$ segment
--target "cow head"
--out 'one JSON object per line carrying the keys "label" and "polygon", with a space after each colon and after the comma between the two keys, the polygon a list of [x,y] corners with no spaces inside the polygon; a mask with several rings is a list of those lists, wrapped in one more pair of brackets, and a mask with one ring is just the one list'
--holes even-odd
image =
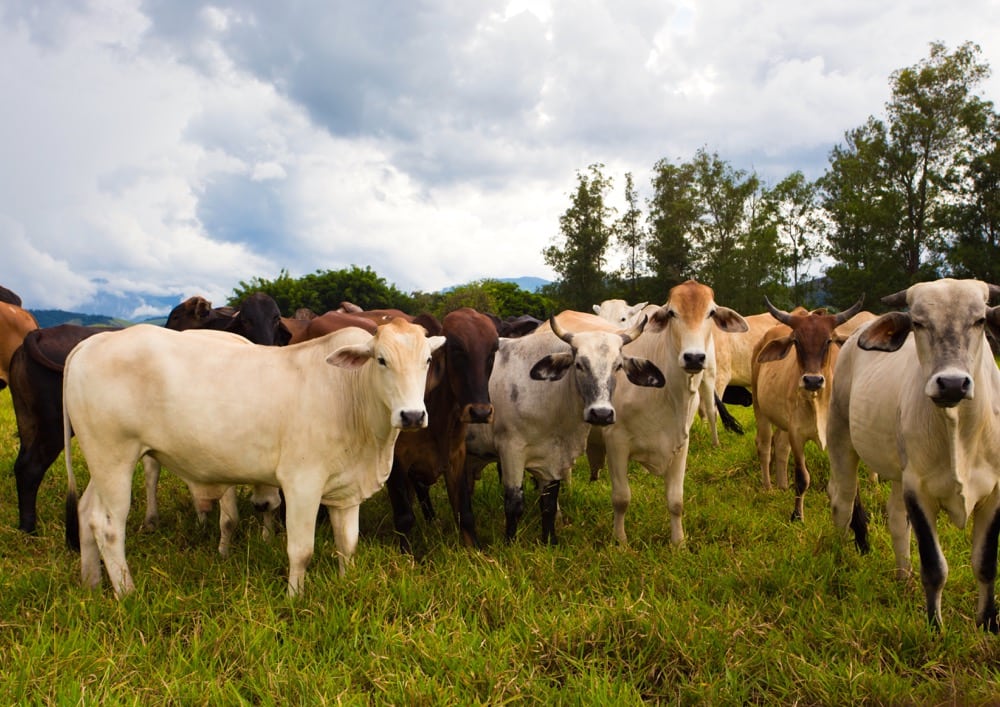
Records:
{"label": "cow head", "polygon": [[624,299],[610,299],[602,301],[600,305],[593,305],[593,309],[596,315],[623,328],[633,326],[642,316],[642,309],[648,305],[647,301],[630,306]]}
{"label": "cow head", "polygon": [[704,370],[710,348],[714,347],[713,327],[728,332],[746,332],[749,327],[743,317],[733,310],[715,304],[713,289],[691,279],[671,289],[667,302],[651,314],[650,331],[666,330],[670,349],[676,353],[679,366],[688,374],[697,374]]}
{"label": "cow head", "polygon": [[371,339],[362,344],[341,346],[325,359],[329,364],[348,369],[359,369],[370,362],[368,380],[371,395],[382,402],[390,411],[391,426],[404,430],[423,428],[427,426],[427,416],[424,400],[425,383],[432,353],[446,342],[443,336],[428,337],[424,328],[396,317],[379,327]]}
{"label": "cow head", "polygon": [[629,329],[616,332],[595,330],[572,333],[561,328],[555,316],[549,321],[553,333],[570,346],[570,351],[546,355],[530,369],[531,379],[555,381],[560,380],[572,369],[576,388],[584,403],[584,422],[596,425],[608,425],[615,422],[616,416],[612,401],[618,371],[624,371],[629,381],[639,386],[662,387],[665,383],[664,376],[657,366],[647,359],[624,355],[621,348],[640,336],[646,324],[645,317]]}
{"label": "cow head", "polygon": [[462,422],[475,424],[492,422],[494,409],[489,398],[488,384],[499,342],[498,333],[492,321],[486,316],[470,308],[462,308],[446,314],[441,323],[446,342],[443,348],[444,355],[442,359],[446,381],[451,393],[460,406]]}
{"label": "cow head", "polygon": [[951,408],[968,399],[973,399],[975,393],[973,373],[983,353],[987,327],[996,335],[1000,333],[1000,308],[987,306],[990,297],[1000,297],[1000,287],[975,280],[956,280],[946,278],[931,282],[918,283],[907,289],[883,298],[883,303],[893,307],[909,306],[909,312],[890,312],[873,321],[859,336],[858,344],[861,349],[891,352],[898,350],[912,333],[918,359],[926,381],[924,392],[938,407]]}
{"label": "cow head", "polygon": [[822,389],[831,370],[831,347],[841,345],[844,341],[834,330],[860,311],[863,298],[850,308],[835,315],[826,314],[825,309],[802,313],[790,313],[777,309],[765,296],[765,303],[772,316],[791,330],[787,335],[770,340],[762,348],[757,357],[759,364],[781,360],[794,348],[800,373],[799,388],[811,394]]}
{"label": "cow head", "polygon": [[230,323],[227,330],[245,337],[253,343],[263,345],[277,345],[281,338],[282,324],[280,311],[277,304],[273,298],[265,293],[257,292],[248,296],[243,302]]}

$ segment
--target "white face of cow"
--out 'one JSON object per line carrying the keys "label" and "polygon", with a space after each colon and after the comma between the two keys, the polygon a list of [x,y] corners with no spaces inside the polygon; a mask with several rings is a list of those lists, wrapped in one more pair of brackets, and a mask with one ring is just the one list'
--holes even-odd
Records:
{"label": "white face of cow", "polygon": [[642,316],[642,311],[647,302],[631,305],[621,299],[604,300],[601,304],[592,306],[596,315],[623,328],[627,328],[636,324]]}
{"label": "white face of cow", "polygon": [[891,306],[909,305],[909,313],[891,312],[877,319],[862,333],[858,343],[861,348],[871,350],[894,351],[900,348],[912,331],[918,359],[925,380],[924,393],[939,407],[954,407],[964,400],[972,400],[975,394],[974,370],[983,353],[986,326],[995,327],[1000,318],[996,308],[987,307],[987,303],[993,287],[976,280],[941,279],[936,281],[916,284],[903,291],[882,299]]}
{"label": "white face of cow", "polygon": [[330,364],[350,369],[357,369],[370,362],[369,383],[372,387],[371,394],[390,410],[391,426],[404,430],[423,428],[427,426],[427,414],[424,402],[425,385],[432,352],[445,343],[444,336],[427,337],[424,328],[396,318],[378,328],[377,332],[368,343],[342,347],[333,352],[326,360]]}
{"label": "white face of cow", "polygon": [[587,331],[571,333],[560,330],[556,324],[552,330],[571,347],[571,352],[547,355],[532,367],[530,374],[534,380],[560,380],[572,367],[574,384],[583,404],[583,422],[601,426],[613,424],[616,420],[616,413],[612,403],[618,371],[623,371],[633,384],[645,386],[659,387],[664,384],[663,375],[653,363],[645,359],[623,355],[622,347],[639,336],[645,323],[644,318],[641,323],[626,332]]}

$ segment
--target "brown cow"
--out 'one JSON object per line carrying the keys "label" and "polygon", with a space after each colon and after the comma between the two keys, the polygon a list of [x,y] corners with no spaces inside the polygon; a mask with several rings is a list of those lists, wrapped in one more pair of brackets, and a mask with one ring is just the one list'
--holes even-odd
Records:
{"label": "brown cow", "polygon": [[33,315],[16,304],[5,302],[0,302],[0,390],[6,387],[9,381],[9,368],[11,359],[14,353],[21,345],[28,332],[38,329],[38,325]]}
{"label": "brown cow", "polygon": [[[761,468],[762,483],[765,489],[771,488],[771,468],[773,464],[779,488],[788,488],[787,463],[789,449],[793,452],[795,463],[795,503],[791,520],[803,520],[803,496],[810,485],[810,476],[805,463],[804,444],[811,440],[822,449],[826,449],[826,426],[832,388],[833,372],[839,347],[846,338],[839,336],[835,330],[860,311],[862,303],[860,299],[852,308],[835,315],[830,315],[821,310],[799,314],[778,310],[765,298],[769,312],[781,323],[772,327],[758,342],[753,355],[752,382],[754,393],[753,405],[757,426],[756,445]],[[787,356],[794,347],[795,356]],[[772,436],[774,444],[772,460]]]}
{"label": "brown cow", "polygon": [[361,317],[355,314],[349,314],[333,310],[309,320],[295,320],[292,325],[293,329],[288,345],[292,345],[313,339],[347,327],[358,327],[374,335],[378,325],[369,318]]}
{"label": "brown cow", "polygon": [[447,343],[436,351],[425,394],[425,403],[429,415],[428,428],[399,436],[395,446],[393,466],[386,486],[393,509],[394,524],[404,551],[410,551],[408,535],[415,521],[411,500],[416,493],[426,519],[431,520],[435,515],[429,499],[428,487],[444,474],[451,507],[465,546],[479,547],[472,510],[472,498],[475,476],[465,472],[466,436],[468,425],[492,422],[493,409],[489,399],[488,383],[499,341],[495,327],[488,317],[470,308],[462,308],[446,315],[440,324]]}

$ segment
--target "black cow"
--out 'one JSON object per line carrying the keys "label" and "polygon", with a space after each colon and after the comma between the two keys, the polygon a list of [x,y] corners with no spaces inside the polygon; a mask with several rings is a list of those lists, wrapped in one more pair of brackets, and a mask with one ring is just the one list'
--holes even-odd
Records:
{"label": "black cow", "polygon": [[231,307],[212,308],[210,302],[199,296],[189,298],[177,306],[170,312],[165,327],[179,331],[194,329],[208,329],[228,331],[243,336],[254,343],[262,345],[276,345],[287,342],[287,336],[283,335],[281,315],[277,304],[271,296],[258,291],[248,296],[238,309]]}

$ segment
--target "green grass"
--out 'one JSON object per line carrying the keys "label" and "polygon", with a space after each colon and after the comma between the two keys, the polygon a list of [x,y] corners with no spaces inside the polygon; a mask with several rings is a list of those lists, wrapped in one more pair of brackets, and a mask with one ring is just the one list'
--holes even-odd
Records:
{"label": "green grass", "polygon": [[[633,500],[626,522],[632,544],[624,549],[613,542],[608,475],[593,483],[582,466],[563,492],[559,547],[541,547],[536,491],[528,484],[526,513],[519,537],[511,547],[503,542],[502,495],[492,466],[477,487],[476,510],[484,551],[465,551],[448,513],[443,483],[432,490],[441,521],[418,523],[413,536],[416,560],[399,555],[384,490],[362,505],[360,547],[348,577],[339,578],[329,526],[320,527],[304,596],[292,602],[284,596],[287,565],[282,539],[266,544],[246,498],[232,557],[216,555],[217,526],[198,527],[185,487],[167,472],[160,481],[161,526],[143,533],[141,474],[137,475],[126,549],[138,591],[118,603],[106,583],[98,593],[80,587],[78,557],[64,549],[62,510],[66,481],[60,457],[40,490],[38,537],[17,532],[15,482],[9,473],[0,487],[0,697],[3,703],[394,704],[631,704],[646,701],[686,704],[990,704],[1000,697],[1000,642],[974,627],[976,588],[969,562],[969,534],[941,519],[942,541],[951,569],[943,601],[944,631],[935,634],[925,623],[920,580],[902,584],[894,580],[892,552],[882,510],[886,489],[862,482],[864,498],[873,512],[872,553],[864,558],[832,529],[824,491],[829,466],[816,448],[809,451],[814,484],[806,499],[806,522],[791,523],[792,491],[761,491],[748,409],[736,412],[749,431],[743,438],[724,432],[721,449],[711,449],[703,423],[695,422],[686,485],[685,546],[671,548],[661,481],[638,469],[633,475]],[[9,394],[0,395],[0,464],[11,469],[18,443]],[[85,484],[86,469],[76,453],[77,472]]]}

